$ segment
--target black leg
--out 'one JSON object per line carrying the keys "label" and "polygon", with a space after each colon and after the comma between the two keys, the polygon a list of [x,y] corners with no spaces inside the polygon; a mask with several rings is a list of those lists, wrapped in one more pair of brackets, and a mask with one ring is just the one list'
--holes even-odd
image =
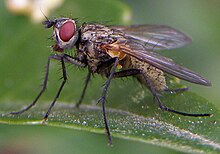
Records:
{"label": "black leg", "polygon": [[45,77],[43,82],[41,91],[39,93],[32,103],[23,109],[19,111],[15,112],[10,112],[10,114],[17,115],[22,113],[28,110],[35,105],[38,100],[44,92],[47,86],[48,77],[49,73],[49,67],[51,58],[52,59],[60,59],[60,57],[55,55],[50,56],[48,57],[48,61],[46,67],[46,72]]}
{"label": "black leg", "polygon": [[142,75],[143,75],[146,82],[147,83],[150,90],[154,97],[157,101],[159,105],[160,109],[166,111],[178,114],[185,116],[201,117],[206,116],[210,116],[213,114],[205,114],[207,113],[203,114],[194,114],[182,112],[171,109],[165,106],[161,101],[156,91],[152,85],[151,81],[145,76],[146,75],[142,73]]}
{"label": "black leg", "polygon": [[108,60],[103,62],[97,66],[97,72],[99,73],[107,68],[108,68],[114,64],[116,59],[114,58],[112,58]]}
{"label": "black leg", "polygon": [[165,89],[164,92],[177,93],[187,91],[190,89],[187,87],[183,87],[185,88],[172,89]]}
{"label": "black leg", "polygon": [[48,110],[44,117],[45,122],[46,121],[49,115],[52,108],[55,104],[57,99],[58,99],[63,87],[65,84],[67,80],[66,67],[65,66],[64,59],[65,58],[61,57],[61,63],[63,76],[63,80],[59,89],[55,97]]}
{"label": "black leg", "polygon": [[127,69],[129,70],[124,70],[117,72],[114,73],[114,78],[120,78],[125,77],[132,76],[136,75],[141,74],[141,71],[137,69]]}
{"label": "black leg", "polygon": [[110,146],[111,144],[112,146],[112,142],[111,135],[109,129],[107,120],[106,116],[105,107],[105,102],[107,91],[111,81],[114,76],[115,71],[117,67],[119,61],[118,58],[115,58],[115,61],[107,80],[104,85],[101,97],[98,102],[101,102],[102,106],[103,115],[105,126],[106,131],[108,138]]}
{"label": "black leg", "polygon": [[88,70],[88,74],[86,78],[84,87],[80,98],[77,104],[76,103],[76,107],[79,107],[82,102],[83,101],[86,90],[91,77],[91,72],[92,71]]}
{"label": "black leg", "polygon": [[[63,72],[63,74],[67,74],[66,73],[64,62],[66,62],[76,65],[80,67],[84,67],[87,65],[83,63],[75,58],[65,54],[61,56],[59,55],[52,55],[48,57],[48,61],[46,67],[46,72],[44,80],[42,86],[42,88],[37,96],[34,100],[33,102],[23,109],[19,111],[14,112],[10,112],[10,114],[17,115],[22,113],[28,110],[36,104],[38,100],[44,92],[46,90],[47,84],[48,79],[49,71],[50,60],[53,59],[58,60],[62,62]],[[66,77],[64,76],[63,76],[64,78]]]}
{"label": "black leg", "polygon": [[[201,117],[206,116],[210,116],[213,114],[196,114],[186,113],[174,110],[167,107],[162,103],[158,95],[151,82],[145,75],[145,74],[140,71],[141,70],[135,69],[127,69],[129,70],[124,70],[119,72],[115,72],[114,75],[114,77],[118,78],[123,77],[131,76],[139,74],[142,74],[147,83],[150,90],[154,97],[154,99],[156,99],[158,103],[160,108],[165,111],[171,112],[182,115],[186,116]],[[183,91],[187,90],[187,88],[183,88],[181,89],[173,90],[176,92]],[[174,91],[172,90],[167,90],[170,91]]]}
{"label": "black leg", "polygon": [[67,62],[73,64],[73,65],[77,65],[77,66],[85,68],[87,65],[88,64],[86,64],[78,59],[79,58],[76,58],[66,54],[63,55],[64,62]]}

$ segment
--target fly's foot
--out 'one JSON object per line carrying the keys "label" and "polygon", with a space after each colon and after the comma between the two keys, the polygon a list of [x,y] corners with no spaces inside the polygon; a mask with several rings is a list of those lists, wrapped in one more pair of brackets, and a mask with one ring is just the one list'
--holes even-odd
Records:
{"label": "fly's foot", "polygon": [[44,125],[48,124],[48,118],[43,118],[41,123]]}
{"label": "fly's foot", "polygon": [[177,93],[184,92],[189,90],[189,87],[182,87],[184,88],[171,89],[165,89],[164,92],[175,93],[173,94]]}

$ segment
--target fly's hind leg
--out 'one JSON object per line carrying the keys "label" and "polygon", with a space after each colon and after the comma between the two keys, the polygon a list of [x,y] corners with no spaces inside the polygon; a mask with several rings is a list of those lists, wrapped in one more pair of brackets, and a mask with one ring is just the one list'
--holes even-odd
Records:
{"label": "fly's hind leg", "polygon": [[144,78],[155,100],[157,101],[160,108],[162,110],[178,114],[186,116],[201,117],[206,116],[210,116],[213,114],[194,114],[182,112],[171,109],[167,107],[162,103],[156,90],[149,79],[145,74],[140,71],[142,70],[134,69],[127,69],[129,70],[125,70],[117,72],[114,73],[114,77],[117,78],[125,77],[130,76],[139,75],[137,74],[143,75]]}
{"label": "fly's hind leg", "polygon": [[185,92],[183,91],[188,91],[190,89],[187,87],[182,87],[184,88],[171,89],[165,89],[164,92],[174,93]]}

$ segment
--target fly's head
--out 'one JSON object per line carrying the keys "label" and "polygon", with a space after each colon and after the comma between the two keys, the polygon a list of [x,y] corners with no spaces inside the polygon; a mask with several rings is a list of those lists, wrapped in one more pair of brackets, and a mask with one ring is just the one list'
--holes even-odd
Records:
{"label": "fly's head", "polygon": [[53,20],[50,20],[48,19],[42,23],[46,28],[50,28],[53,27],[53,38],[56,43],[56,44],[52,46],[52,47],[54,51],[62,52],[66,49],[69,49],[74,47],[76,42],[77,42],[79,34],[77,29],[75,20],[68,18],[57,18]]}

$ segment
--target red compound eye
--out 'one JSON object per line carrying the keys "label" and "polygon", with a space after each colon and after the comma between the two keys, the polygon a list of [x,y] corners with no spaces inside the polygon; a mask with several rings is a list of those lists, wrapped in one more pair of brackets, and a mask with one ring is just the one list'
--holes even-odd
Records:
{"label": "red compound eye", "polygon": [[69,21],[68,21],[62,25],[59,32],[59,35],[62,41],[67,42],[73,37],[75,30],[75,26],[73,22]]}

